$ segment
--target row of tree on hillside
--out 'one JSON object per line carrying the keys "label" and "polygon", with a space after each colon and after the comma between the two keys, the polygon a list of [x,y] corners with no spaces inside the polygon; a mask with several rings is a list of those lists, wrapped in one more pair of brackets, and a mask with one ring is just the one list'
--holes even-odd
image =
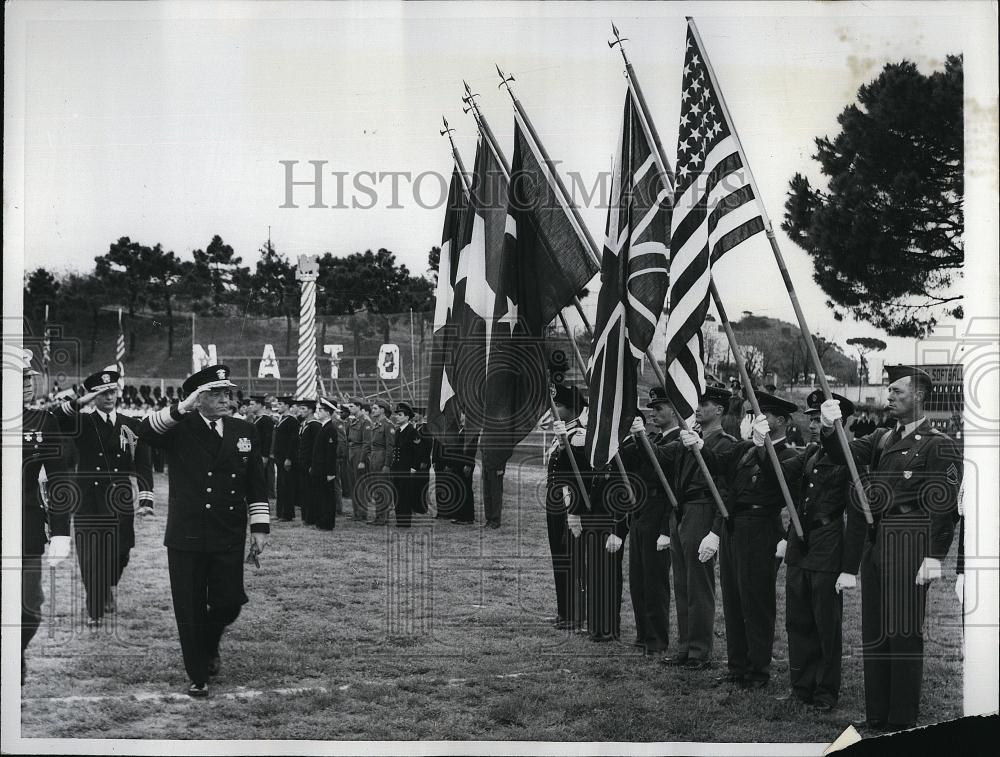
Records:
{"label": "row of tree on hillside", "polygon": [[[58,274],[39,267],[25,275],[24,316],[40,324],[48,306],[50,322],[88,324],[95,339],[101,310],[121,307],[131,320],[142,314],[153,314],[166,325],[168,354],[172,356],[176,318],[193,313],[204,316],[284,317],[290,334],[299,309],[299,283],[296,278],[297,264],[277,251],[269,239],[262,247],[253,270],[216,234],[205,249],[192,250],[192,260],[184,260],[158,243],[151,246],[123,237],[111,244],[107,253],[96,257],[93,272]],[[406,266],[397,263],[394,253],[384,248],[340,257],[328,252],[318,258],[317,312],[329,315],[377,314],[386,340],[393,320],[398,314],[433,309],[434,281],[422,275],[412,275]],[[129,352],[135,349],[135,331],[129,329]]]}

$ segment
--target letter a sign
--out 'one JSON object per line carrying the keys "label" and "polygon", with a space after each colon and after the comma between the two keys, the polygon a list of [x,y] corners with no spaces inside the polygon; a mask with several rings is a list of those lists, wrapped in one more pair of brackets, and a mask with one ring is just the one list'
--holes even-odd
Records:
{"label": "letter a sign", "polygon": [[378,366],[379,376],[383,379],[397,379],[399,376],[399,347],[395,344],[381,344],[378,360]]}
{"label": "letter a sign", "polygon": [[267,343],[264,348],[257,375],[258,378],[272,378],[281,379],[279,366],[273,346]]}

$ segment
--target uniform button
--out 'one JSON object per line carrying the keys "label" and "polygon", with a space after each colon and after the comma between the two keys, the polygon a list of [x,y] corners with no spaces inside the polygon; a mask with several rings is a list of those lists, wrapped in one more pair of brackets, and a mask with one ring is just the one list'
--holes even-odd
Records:
{"label": "uniform button", "polygon": [[234,508],[233,506],[230,506],[229,509],[230,510],[232,511]]}
{"label": "uniform button", "polygon": [[94,469],[98,471],[102,470],[101,469],[100,466],[98,466]]}
{"label": "uniform button", "polygon": [[94,481],[96,482],[93,482],[94,487],[95,486],[98,486],[98,482]]}
{"label": "uniform button", "polygon": [[818,469],[815,469],[814,467],[813,472],[814,474],[818,473]]}
{"label": "uniform button", "polygon": [[814,486],[814,483],[810,483],[809,486],[811,488],[815,487]]}
{"label": "uniform button", "polygon": [[234,472],[232,475],[231,473],[231,478],[236,478],[236,474]]}
{"label": "uniform button", "polygon": [[[230,492],[231,494],[235,494],[235,490],[231,490]],[[233,509],[231,506],[230,509]]]}
{"label": "uniform button", "polygon": [[210,493],[212,492],[212,488],[211,487],[207,487],[206,490],[206,492]]}
{"label": "uniform button", "polygon": [[213,474],[212,470],[211,472],[210,470],[207,474],[208,477],[211,477]]}
{"label": "uniform button", "polygon": [[114,472],[118,472],[119,470],[118,468],[114,468],[113,471]]}
{"label": "uniform button", "polygon": [[205,505],[205,509],[211,509],[211,504],[207,503]]}

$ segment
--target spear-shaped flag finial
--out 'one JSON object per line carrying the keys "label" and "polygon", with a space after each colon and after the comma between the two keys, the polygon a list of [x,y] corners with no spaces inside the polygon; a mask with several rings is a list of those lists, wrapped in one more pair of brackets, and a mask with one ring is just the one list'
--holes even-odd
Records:
{"label": "spear-shaped flag finial", "polygon": [[506,86],[509,94],[514,101],[516,99],[510,85],[510,83],[515,81],[514,76],[505,74],[500,68],[499,65],[495,64],[497,72],[502,82],[497,86],[499,87]]}
{"label": "spear-shaped flag finial", "polygon": [[455,130],[450,128],[447,120],[445,116],[442,116],[442,120],[445,128],[440,132],[441,135],[445,135]]}
{"label": "spear-shaped flag finial", "polygon": [[613,49],[616,46],[618,46],[627,67],[629,62],[624,49],[624,42],[629,40],[626,38],[622,38],[615,24],[612,21],[612,28],[615,39],[612,41],[608,40],[608,46]]}

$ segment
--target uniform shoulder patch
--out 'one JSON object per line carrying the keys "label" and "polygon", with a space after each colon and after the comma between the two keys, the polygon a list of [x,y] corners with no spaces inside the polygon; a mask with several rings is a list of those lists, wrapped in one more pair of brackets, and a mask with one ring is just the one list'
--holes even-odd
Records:
{"label": "uniform shoulder patch", "polygon": [[959,483],[959,474],[957,465],[953,462],[945,470],[946,479],[949,484],[956,485]]}

